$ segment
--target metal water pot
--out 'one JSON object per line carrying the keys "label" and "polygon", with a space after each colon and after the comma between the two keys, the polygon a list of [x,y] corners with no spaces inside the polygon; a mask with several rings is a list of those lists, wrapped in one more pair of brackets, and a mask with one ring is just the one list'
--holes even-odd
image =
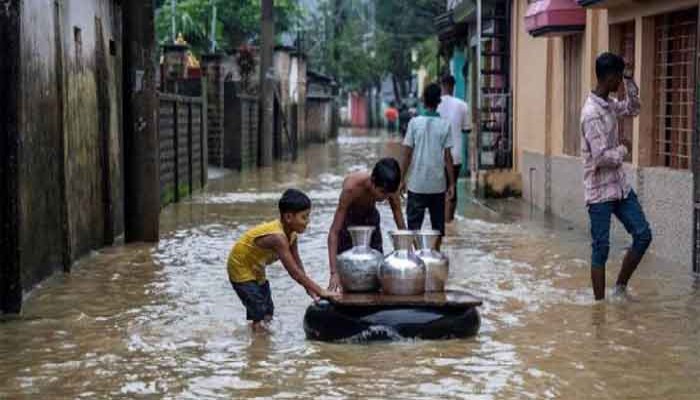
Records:
{"label": "metal water pot", "polygon": [[418,241],[419,248],[416,254],[424,262],[426,269],[425,292],[439,292],[444,291],[449,272],[449,258],[437,250],[438,241],[441,235],[439,231],[433,230],[425,230],[416,233]]}
{"label": "metal water pot", "polygon": [[415,237],[415,231],[399,230],[390,232],[394,246],[394,251],[384,259],[380,271],[380,279],[383,292],[387,294],[400,295],[415,295],[424,293],[426,272],[425,265],[421,259],[414,253],[413,248]]}
{"label": "metal water pot", "polygon": [[378,277],[379,269],[383,259],[383,254],[369,246],[372,234],[375,228],[370,226],[354,226],[348,228],[353,244],[352,248],[337,256],[337,268],[340,280],[344,291],[351,292],[356,292],[377,291],[379,288],[379,281]]}

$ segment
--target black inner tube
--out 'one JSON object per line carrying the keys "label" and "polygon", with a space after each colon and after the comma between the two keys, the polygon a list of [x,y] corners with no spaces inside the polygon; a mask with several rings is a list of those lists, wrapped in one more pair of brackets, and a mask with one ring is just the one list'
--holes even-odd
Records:
{"label": "black inner tube", "polygon": [[351,340],[357,337],[360,341],[387,340],[401,338],[440,339],[461,338],[473,336],[477,333],[480,326],[480,318],[476,307],[414,307],[396,306],[392,307],[382,306],[337,306],[323,301],[309,306],[304,317],[304,327],[307,337],[312,340],[329,341]]}

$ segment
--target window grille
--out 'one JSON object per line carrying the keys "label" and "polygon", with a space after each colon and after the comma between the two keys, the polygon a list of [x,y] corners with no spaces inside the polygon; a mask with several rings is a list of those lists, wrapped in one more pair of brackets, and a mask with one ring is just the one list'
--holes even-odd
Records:
{"label": "window grille", "polygon": [[696,53],[697,9],[664,14],[656,17],[655,40],[655,59],[654,133],[655,137],[654,150],[657,165],[678,169],[690,169],[691,142],[694,118],[694,103],[695,87],[694,64]]}
{"label": "window grille", "polygon": [[[610,45],[613,52],[623,57],[627,64],[626,74],[634,75],[635,53],[635,21],[612,25],[610,31]],[[620,117],[618,121],[618,136],[634,147],[633,134],[633,117]],[[618,100],[624,100],[626,97],[624,85],[621,85],[617,94]],[[624,161],[632,162],[632,151],[629,151]]]}

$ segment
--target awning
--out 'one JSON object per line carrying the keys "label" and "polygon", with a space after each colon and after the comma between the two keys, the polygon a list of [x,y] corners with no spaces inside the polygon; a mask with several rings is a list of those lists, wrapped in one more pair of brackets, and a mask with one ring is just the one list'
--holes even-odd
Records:
{"label": "awning", "polygon": [[577,0],[577,2],[580,6],[585,7],[589,7],[599,5],[599,3],[603,3],[606,1],[604,0]]}
{"label": "awning", "polygon": [[586,10],[577,4],[575,0],[540,0],[529,5],[525,18],[525,27],[530,34],[535,37],[541,37],[562,36],[581,32],[585,29],[586,17]]}
{"label": "awning", "polygon": [[635,5],[639,3],[638,1],[634,0],[577,0],[577,2],[580,6],[590,8],[599,8],[597,9],[606,8],[614,8],[623,6],[628,5]]}

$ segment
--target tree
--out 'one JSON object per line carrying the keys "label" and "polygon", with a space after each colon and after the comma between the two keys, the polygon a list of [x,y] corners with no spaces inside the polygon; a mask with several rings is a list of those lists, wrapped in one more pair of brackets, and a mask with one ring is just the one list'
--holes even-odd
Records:
{"label": "tree", "polygon": [[[432,0],[413,0],[409,2],[401,0],[376,0],[376,19],[378,28],[381,33],[379,47],[380,53],[387,55],[391,61],[387,65],[393,81],[395,98],[398,104],[407,95],[408,91],[407,83],[410,82],[413,70],[416,66],[412,58],[412,51],[427,39],[435,37],[436,33],[433,22],[434,18],[445,11],[446,5],[444,1]],[[422,48],[424,54],[426,49]]]}
{"label": "tree", "polygon": [[[336,77],[346,89],[355,90],[378,84],[385,76],[391,76],[394,86],[394,94],[397,102],[407,95],[413,70],[420,64],[427,65],[430,72],[437,57],[430,58],[430,53],[437,54],[436,32],[432,20],[445,10],[445,2],[440,0],[321,0],[318,7],[309,20],[320,21],[315,24],[306,24],[309,28],[306,33],[309,54],[312,66]],[[415,48],[418,55],[417,62],[412,59],[412,52]]]}
{"label": "tree", "polygon": [[372,13],[373,5],[372,0],[320,0],[315,10],[310,11],[306,18],[308,28],[305,32],[304,39],[304,45],[309,57],[311,67],[329,75],[334,76],[344,89],[350,91],[363,90],[380,82],[386,70],[384,63],[385,57],[378,53],[377,44],[374,36],[376,29]]}
{"label": "tree", "polygon": [[[216,29],[215,36],[218,47],[226,51],[231,51],[237,48],[240,44],[257,41],[260,30],[260,0],[177,0],[176,5],[177,32],[182,32],[184,37],[192,47],[194,52],[200,54],[209,51],[213,10],[213,6],[217,7]],[[299,8],[295,0],[275,0],[276,32],[286,32],[292,27],[299,16]],[[156,27],[159,41],[162,45],[172,40],[171,33],[171,0],[157,0]]]}

